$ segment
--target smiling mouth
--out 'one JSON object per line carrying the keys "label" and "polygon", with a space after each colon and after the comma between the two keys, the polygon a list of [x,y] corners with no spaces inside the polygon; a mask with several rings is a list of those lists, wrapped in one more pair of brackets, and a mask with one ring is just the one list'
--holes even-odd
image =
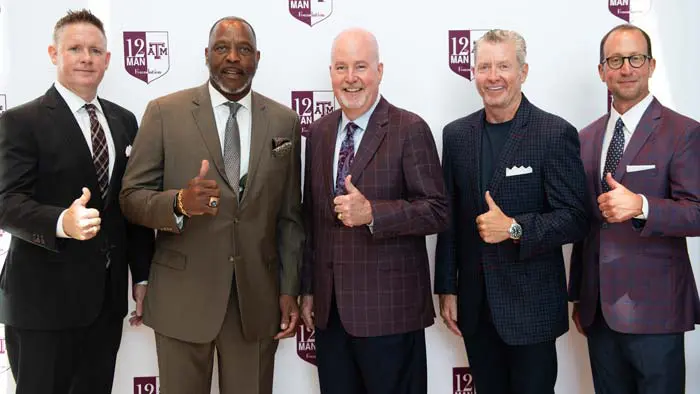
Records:
{"label": "smiling mouth", "polygon": [[230,78],[240,78],[244,76],[244,73],[240,70],[232,69],[222,70],[222,75],[227,77]]}
{"label": "smiling mouth", "polygon": [[344,88],[343,91],[347,93],[351,93],[352,94],[361,92],[363,89],[364,88]]}

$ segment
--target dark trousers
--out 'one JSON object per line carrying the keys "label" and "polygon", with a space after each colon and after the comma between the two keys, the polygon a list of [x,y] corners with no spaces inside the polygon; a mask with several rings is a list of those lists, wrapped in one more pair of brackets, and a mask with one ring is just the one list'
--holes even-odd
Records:
{"label": "dark trousers", "polygon": [[333,299],[327,329],[316,329],[316,351],[320,388],[321,394],[427,394],[427,367],[424,329],[408,333],[375,337],[355,337],[348,334],[343,327],[339,317],[335,301]]}
{"label": "dark trousers", "polygon": [[556,349],[554,340],[536,344],[519,346],[508,345],[502,340],[493,325],[488,309],[488,305],[484,302],[475,334],[464,338],[468,358],[474,380],[475,387],[478,394],[553,394],[557,376],[557,360]]}
{"label": "dark trousers", "polygon": [[596,394],[681,394],[685,392],[685,374],[684,333],[664,334],[627,334],[614,331],[607,325],[599,309],[593,324],[586,329],[588,341],[589,355]]}
{"label": "dark trousers", "polygon": [[[110,394],[112,389],[117,352],[121,341],[123,318],[114,313],[107,295],[101,311],[93,323],[85,327],[56,330],[32,330],[5,326],[7,352],[12,373],[17,385],[15,394]],[[104,293],[109,295],[109,285]]]}

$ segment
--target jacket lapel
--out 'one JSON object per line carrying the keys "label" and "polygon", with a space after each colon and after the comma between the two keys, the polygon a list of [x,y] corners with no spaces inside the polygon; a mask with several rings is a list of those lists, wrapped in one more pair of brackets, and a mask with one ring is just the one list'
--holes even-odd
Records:
{"label": "jacket lapel", "polygon": [[596,164],[595,168],[595,172],[593,175],[593,187],[595,199],[602,193],[602,178],[601,173],[603,164],[601,159],[603,142],[610,116],[609,112],[603,119],[596,129],[595,131],[593,149],[593,159]]}
{"label": "jacket lapel", "polygon": [[[494,167],[494,173],[487,189],[494,199],[502,180],[505,178],[505,171],[513,156],[522,141],[526,136],[527,132],[527,126],[529,121],[531,109],[531,104],[523,94],[520,106],[516,113],[510,134],[506,141],[497,163]],[[480,144],[478,148],[480,151]]]}
{"label": "jacket lapel", "polygon": [[[269,122],[266,105],[262,99],[257,93],[253,92],[251,102],[251,142],[248,175],[243,195],[241,197],[241,210],[246,203],[246,197],[251,193],[252,187],[256,185],[256,174],[259,168],[261,158],[264,154],[264,149],[271,149],[272,137],[270,134]],[[237,187],[240,185],[231,185]]]}
{"label": "jacket lapel", "polygon": [[627,146],[619,163],[615,176],[616,181],[621,182],[626,172],[627,165],[631,163],[651,135],[659,126],[661,115],[661,104],[654,98],[652,102],[646,110],[632,136]]}
{"label": "jacket lapel", "polygon": [[478,118],[478,122],[470,122],[465,129],[465,142],[466,146],[463,146],[467,163],[465,167],[466,173],[462,175],[467,178],[465,185],[472,188],[473,207],[481,207],[485,203],[480,191],[481,171],[481,153],[483,118],[483,109],[481,114]]}
{"label": "jacket lapel", "polygon": [[208,82],[198,88],[193,99],[193,104],[192,115],[205,143],[210,155],[213,160],[213,164],[222,179],[229,187],[233,188],[227,178],[221,149],[223,142],[219,140],[214,114],[208,89]]}
{"label": "jacket lapel", "polygon": [[123,174],[126,164],[126,158],[125,154],[126,148],[130,143],[129,139],[125,130],[124,125],[117,116],[113,114],[110,107],[102,100],[99,100],[106,117],[115,149],[114,163],[109,183],[109,188],[104,208],[105,210],[112,202],[112,200],[118,198],[121,180],[119,174]]}
{"label": "jacket lapel", "polygon": [[334,206],[333,201],[335,196],[334,193],[335,187],[334,182],[336,174],[333,171],[333,162],[335,154],[335,146],[337,135],[337,130],[339,125],[341,114],[341,110],[337,110],[328,115],[327,128],[324,130],[318,130],[321,134],[322,140],[320,140],[322,156],[320,162],[320,169],[322,181],[323,192],[329,196],[330,212],[334,213]]}
{"label": "jacket lapel", "polygon": [[381,98],[370,118],[357,152],[354,157],[353,162],[350,168],[350,174],[352,177],[352,182],[356,185],[368,163],[374,155],[384,138],[387,131],[389,103],[383,98]]}
{"label": "jacket lapel", "polygon": [[[46,93],[42,101],[49,111],[49,115],[51,120],[52,129],[61,134],[65,139],[66,143],[72,150],[76,152],[76,156],[80,162],[80,166],[89,182],[86,186],[93,195],[99,195],[99,189],[97,176],[89,147],[81,129],[67,104],[53,85]],[[101,198],[91,198],[92,203],[99,201],[98,206],[102,205]],[[79,196],[80,191],[75,191]]]}

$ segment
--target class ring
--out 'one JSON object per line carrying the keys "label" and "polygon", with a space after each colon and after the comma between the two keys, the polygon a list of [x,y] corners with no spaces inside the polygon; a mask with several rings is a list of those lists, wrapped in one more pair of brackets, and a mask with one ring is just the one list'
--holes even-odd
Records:
{"label": "class ring", "polygon": [[210,197],[208,206],[209,205],[211,208],[215,208],[218,206],[219,202],[219,198],[217,197]]}

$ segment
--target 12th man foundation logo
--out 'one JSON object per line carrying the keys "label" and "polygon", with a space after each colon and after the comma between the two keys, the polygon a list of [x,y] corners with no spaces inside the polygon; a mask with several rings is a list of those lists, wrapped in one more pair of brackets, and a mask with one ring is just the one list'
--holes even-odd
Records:
{"label": "12th man foundation logo", "polygon": [[651,0],[608,0],[608,9],[614,16],[618,17],[626,22],[630,22],[630,16],[633,14],[639,14],[648,12],[651,8]]}
{"label": "12th man foundation logo", "polygon": [[156,394],[160,393],[159,382],[159,378],[154,376],[150,376],[146,377],[134,377],[134,381],[133,385],[134,389],[133,394]]}
{"label": "12th man foundation logo", "polygon": [[328,18],[332,14],[333,6],[333,0],[289,0],[289,11],[292,16],[302,22],[310,26],[312,26]]}
{"label": "12th man foundation logo", "polygon": [[5,94],[0,94],[0,115],[7,110],[6,98]]}
{"label": "12th man foundation logo", "polygon": [[448,58],[450,69],[457,74],[471,81],[473,77],[472,72],[472,68],[474,65],[473,43],[485,34],[488,30],[449,30],[448,35],[449,56]]}
{"label": "12th man foundation logo", "polygon": [[308,137],[309,127],[313,122],[336,109],[338,106],[332,91],[291,91],[292,109],[297,112],[300,118],[301,130],[302,136]]}
{"label": "12th man foundation logo", "polygon": [[297,354],[301,359],[314,365],[316,365],[316,358],[315,335],[315,330],[309,329],[303,324],[299,324],[297,328],[296,338],[297,340]]}
{"label": "12th man foundation logo", "polygon": [[147,83],[147,84],[165,75],[169,70],[169,57],[168,32],[152,32],[123,32],[124,46],[124,59],[126,71],[134,77]]}
{"label": "12th man foundation logo", "polygon": [[453,394],[476,394],[477,392],[475,388],[472,374],[470,372],[470,367],[454,367],[453,370]]}

